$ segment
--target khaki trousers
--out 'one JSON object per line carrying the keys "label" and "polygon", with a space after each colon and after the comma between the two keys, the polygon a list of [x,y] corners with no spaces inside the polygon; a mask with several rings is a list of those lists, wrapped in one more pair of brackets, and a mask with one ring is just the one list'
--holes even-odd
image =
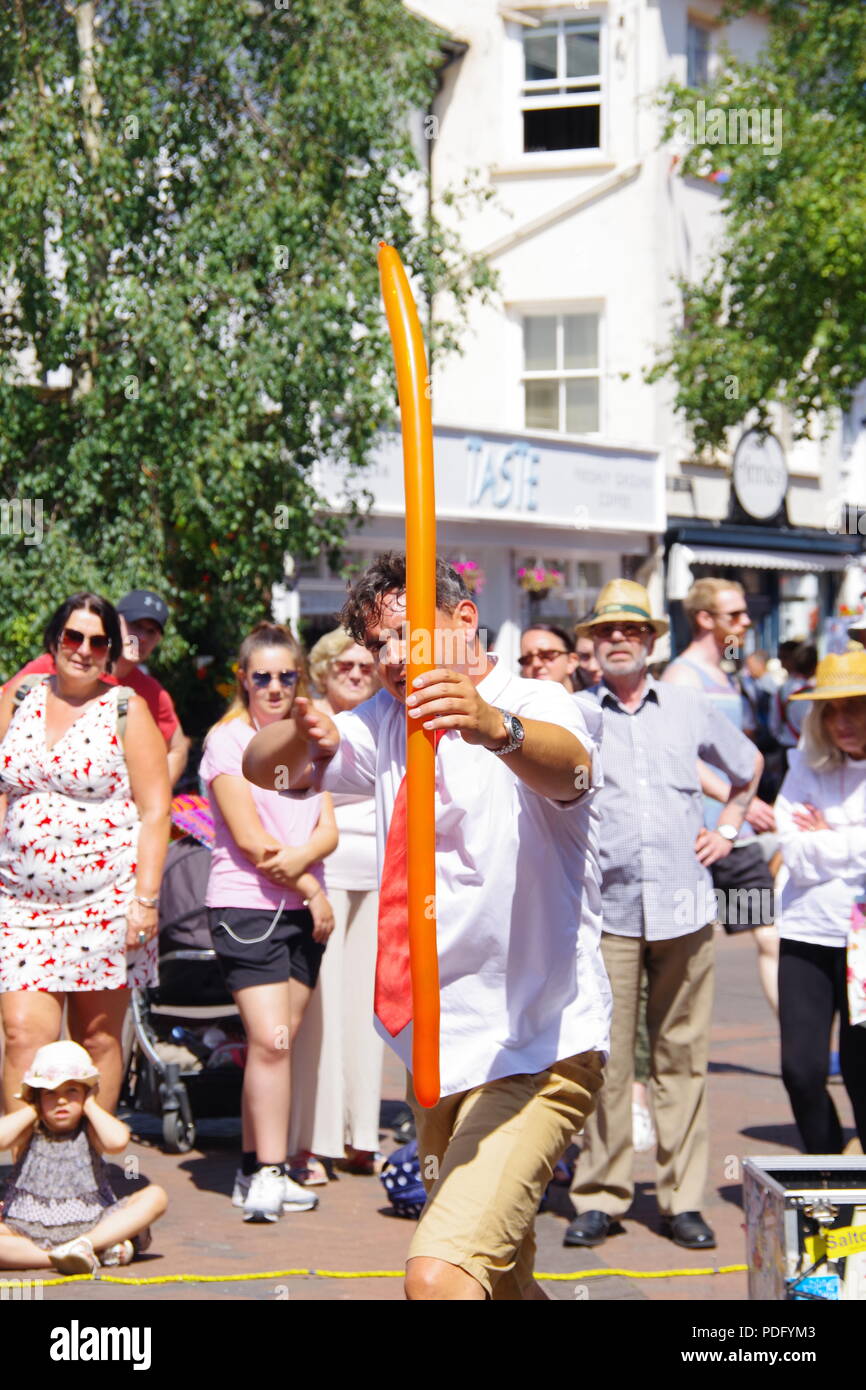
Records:
{"label": "khaki trousers", "polygon": [[488,1082],[470,1090],[446,1096],[428,1110],[417,1105],[409,1078],[407,1094],[415,1112],[420,1168],[429,1196],[410,1246],[409,1258],[427,1256],[455,1265],[474,1277],[494,1301],[520,1301],[534,1293],[535,1215],[555,1164],[592,1109],[602,1083],[601,1054],[590,1051],[557,1062],[538,1074],[520,1074]]}
{"label": "khaki trousers", "polygon": [[659,1212],[671,1216],[701,1209],[708,1159],[706,1081],[713,996],[714,957],[713,924],[673,940],[651,941],[602,933],[602,950],[613,996],[611,1055],[605,1070],[605,1084],[593,1116],[587,1122],[572,1191],[578,1214],[599,1209],[615,1219],[626,1214],[633,1200],[632,1088],[634,1080],[634,1057],[642,972],[646,968],[648,987],[647,1016],[650,1050],[650,1091],[658,1140],[656,1189]]}

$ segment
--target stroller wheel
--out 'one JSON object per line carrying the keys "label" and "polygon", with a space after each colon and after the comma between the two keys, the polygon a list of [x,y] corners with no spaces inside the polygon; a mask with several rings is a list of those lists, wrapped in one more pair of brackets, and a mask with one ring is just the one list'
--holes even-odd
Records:
{"label": "stroller wheel", "polygon": [[186,1122],[179,1111],[170,1111],[163,1114],[163,1140],[165,1148],[168,1152],[179,1152],[186,1153],[192,1149],[196,1139],[196,1129],[193,1121]]}

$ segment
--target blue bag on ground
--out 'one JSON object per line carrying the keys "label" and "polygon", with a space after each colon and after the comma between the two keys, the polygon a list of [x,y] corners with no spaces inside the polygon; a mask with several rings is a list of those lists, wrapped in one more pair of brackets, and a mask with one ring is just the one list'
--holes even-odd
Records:
{"label": "blue bag on ground", "polygon": [[417,1139],[393,1151],[383,1168],[380,1177],[396,1214],[416,1221],[420,1216],[427,1198],[421,1178]]}

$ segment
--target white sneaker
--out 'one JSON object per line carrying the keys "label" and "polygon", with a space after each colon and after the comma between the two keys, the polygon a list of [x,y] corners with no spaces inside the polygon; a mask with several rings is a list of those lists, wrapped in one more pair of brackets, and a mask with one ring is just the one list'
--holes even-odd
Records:
{"label": "white sneaker", "polygon": [[235,1175],[232,1196],[232,1205],[239,1208],[243,1207],[248,1193],[252,1179],[250,1175],[243,1174],[242,1169],[237,1169]]}
{"label": "white sneaker", "polygon": [[632,1110],[633,1138],[633,1148],[635,1152],[646,1152],[655,1148],[657,1144],[657,1137],[651,1113],[647,1107],[633,1101]]}
{"label": "white sneaker", "polygon": [[293,1181],[290,1177],[283,1175],[283,1192],[282,1209],[286,1212],[292,1212],[315,1209],[318,1205],[319,1201],[318,1197],[311,1193],[303,1186]]}
{"label": "white sneaker", "polygon": [[267,1166],[259,1169],[252,1177],[246,1197],[243,1204],[243,1221],[270,1222],[278,1221],[283,1205],[284,1175],[278,1166]]}

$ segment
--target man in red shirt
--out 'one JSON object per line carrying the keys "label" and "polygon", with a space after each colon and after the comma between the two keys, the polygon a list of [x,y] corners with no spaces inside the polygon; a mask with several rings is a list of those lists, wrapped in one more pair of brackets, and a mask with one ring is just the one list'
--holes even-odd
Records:
{"label": "man in red shirt", "polygon": [[[123,654],[117,662],[112,673],[104,676],[105,682],[127,686],[140,695],[147,705],[166,742],[171,786],[175,784],[185,770],[189,749],[189,740],[183,731],[170,695],[156,679],[140,668],[139,663],[145,662],[161,640],[169,612],[164,601],[152,591],[136,590],[126,594],[117,606],[124,638]],[[24,666],[17,675],[54,673],[55,668],[53,654],[46,652]]]}

